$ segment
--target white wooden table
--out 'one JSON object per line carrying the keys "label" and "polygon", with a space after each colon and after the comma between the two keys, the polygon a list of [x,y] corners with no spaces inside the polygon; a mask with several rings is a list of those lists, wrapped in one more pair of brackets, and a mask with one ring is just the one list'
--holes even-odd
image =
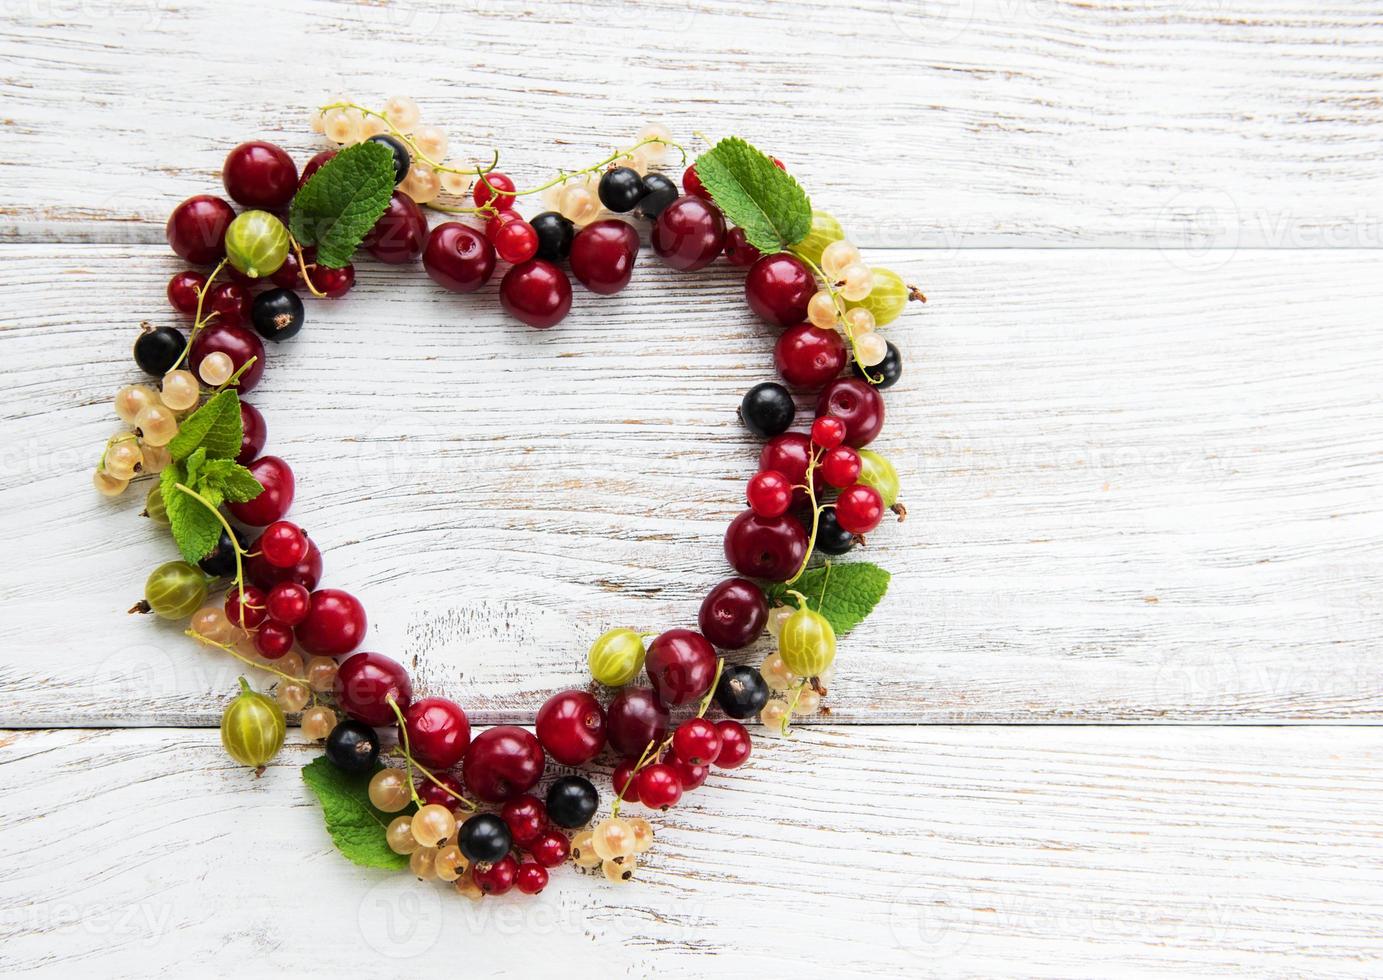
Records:
{"label": "white wooden table", "polygon": [[[86,4],[8,4],[0,28],[0,405],[3,650],[0,667],[0,971],[68,976],[394,974],[673,976],[1238,974],[1377,975],[1383,955],[1383,503],[1383,259],[1383,6],[1314,0],[1078,4],[1055,0],[827,3],[663,0],[616,5],[546,1]],[[521,179],[592,161],[655,117],[679,133],[740,134],[776,153],[877,261],[920,281],[932,302],[893,331],[908,360],[881,445],[900,465],[912,518],[871,538],[869,555],[897,576],[880,611],[844,643],[830,713],[700,790],[667,816],[636,888],[560,873],[544,897],[479,903],[347,864],[332,850],[296,770],[313,752],[294,743],[257,782],[225,759],[214,728],[237,670],[161,626],[122,615],[168,543],[87,485],[138,321],[167,318],[165,214],[183,196],[213,190],[226,148],[258,136],[308,154],[307,108],[339,91],[373,103],[401,90],[474,153],[496,145]],[[373,647],[403,657],[423,690],[456,696],[481,723],[524,720],[551,691],[584,681],[584,646],[607,625],[683,623],[723,569],[718,546],[756,452],[733,415],[742,390],[771,376],[771,333],[744,309],[733,270],[675,275],[646,253],[629,290],[606,300],[579,292],[573,316],[546,334],[504,320],[493,291],[457,298],[408,270],[366,263],[348,301],[311,307],[308,329],[272,360],[257,401],[300,481],[298,517],[326,548],[329,581],[366,599]]]}

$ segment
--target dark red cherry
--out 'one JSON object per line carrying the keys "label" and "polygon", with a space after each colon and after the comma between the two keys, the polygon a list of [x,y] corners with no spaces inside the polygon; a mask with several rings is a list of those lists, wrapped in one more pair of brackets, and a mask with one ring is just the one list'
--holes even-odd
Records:
{"label": "dark red cherry", "polygon": [[310,158],[300,171],[298,182],[299,189],[327,162],[336,156],[340,150],[333,148],[320,151]]}
{"label": "dark red cherry", "polygon": [[846,365],[848,358],[846,345],[837,331],[818,328],[806,322],[789,328],[779,338],[775,346],[774,355],[775,364],[780,374],[788,383],[805,388],[818,388],[840,374]]}
{"label": "dark red cherry", "polygon": [[740,766],[750,757],[752,745],[748,731],[740,722],[727,719],[716,723],[722,742],[720,751],[714,762],[715,767],[728,769]]}
{"label": "dark red cherry", "polygon": [[418,205],[402,191],[395,191],[387,208],[361,243],[378,260],[390,264],[402,264],[416,260],[423,252],[428,236],[428,227],[426,219]]}
{"label": "dark red cherry", "polygon": [[313,283],[327,298],[334,299],[342,297],[351,289],[355,282],[355,271],[352,264],[348,263],[340,268],[329,268],[317,265],[310,273]]}
{"label": "dark red cherry", "polygon": [[591,223],[575,234],[569,258],[572,273],[587,289],[599,294],[614,294],[623,289],[630,281],[640,242],[638,233],[630,224],[617,219],[607,219]]}
{"label": "dark red cherry", "polygon": [[194,270],[185,270],[174,275],[170,280],[167,287],[167,295],[171,306],[176,310],[189,316],[196,316],[199,300],[199,291],[206,285],[207,276]]}
{"label": "dark red cherry", "polygon": [[707,200],[711,199],[709,194],[704,187],[693,165],[686,168],[683,175],[682,182],[683,188],[686,194],[700,197]]}
{"label": "dark red cherry", "polygon": [[263,375],[265,364],[265,353],[262,339],[251,330],[243,326],[226,323],[218,324],[214,322],[199,333],[192,343],[189,355],[189,368],[195,373],[199,373],[200,365],[207,355],[215,351],[225,352],[230,358],[234,371],[244,370],[233,386],[241,394],[253,389]]}
{"label": "dark red cherry", "polygon": [[768,603],[763,591],[750,580],[736,577],[722,581],[709,592],[700,608],[698,622],[702,634],[717,647],[728,650],[742,649],[761,637],[767,621]]}
{"label": "dark red cherry", "polygon": [[423,253],[424,268],[431,279],[448,290],[464,293],[473,292],[488,282],[494,270],[496,261],[494,248],[488,240],[473,228],[458,222],[445,222],[432,230]]}
{"label": "dark red cherry", "polygon": [[223,255],[226,230],[236,215],[230,204],[221,198],[209,195],[197,195],[182,202],[172,212],[166,225],[166,238],[173,252],[181,258],[195,264],[212,264]]}
{"label": "dark red cherry", "polygon": [[233,324],[243,325],[249,320],[253,302],[249,286],[241,283],[224,281],[215,283],[208,289],[204,303],[204,314],[213,311],[216,315],[215,323],[220,325]]}
{"label": "dark red cherry", "polygon": [[501,816],[509,828],[513,842],[520,847],[527,849],[548,831],[549,824],[545,806],[541,800],[530,794],[524,794],[505,803],[501,809]]}
{"label": "dark red cherry", "polygon": [[762,518],[754,514],[752,510],[746,510],[733,521],[727,530],[724,541],[725,554],[732,566],[744,576],[778,582],[786,581],[795,574],[806,556],[808,536],[801,523],[791,513],[775,518]]}
{"label": "dark red cherry", "polygon": [[396,724],[397,719],[390,705],[391,700],[402,711],[406,711],[412,700],[411,683],[402,665],[387,656],[370,652],[360,652],[349,657],[340,664],[335,681],[334,692],[338,706],[350,717],[374,727]]}
{"label": "dark red cherry", "polygon": [[572,690],[555,694],[544,703],[537,713],[535,727],[537,736],[549,756],[563,765],[580,766],[594,758],[604,746],[606,729],[605,715],[598,701],[586,691]]}
{"label": "dark red cherry", "polygon": [[806,320],[809,301],[817,289],[813,275],[799,259],[784,253],[778,253],[762,257],[751,267],[745,282],[746,299],[751,309],[764,320],[776,326],[785,327]]}
{"label": "dark red cherry", "polygon": [[709,265],[722,251],[725,243],[726,227],[722,213],[713,203],[700,197],[685,195],[672,202],[663,210],[654,224],[651,234],[651,244],[654,251],[671,267],[685,271],[694,271]]}
{"label": "dark red cherry", "polygon": [[242,429],[242,442],[236,461],[242,465],[247,465],[262,451],[267,440],[267,427],[263,415],[253,406],[241,399],[239,403]]}
{"label": "dark red cherry", "polygon": [[355,650],[363,640],[368,626],[368,621],[363,605],[351,594],[339,589],[322,589],[311,594],[311,602],[308,614],[295,630],[299,645],[309,654],[323,656],[340,656]]}
{"label": "dark red cherry", "polygon": [[225,189],[232,199],[247,207],[273,209],[285,206],[291,201],[298,186],[298,170],[289,154],[275,144],[263,141],[251,141],[236,146],[228,153],[223,166],[222,176]]}
{"label": "dark red cherry", "polygon": [[526,730],[513,726],[501,726],[489,729],[474,738],[464,757],[463,780],[473,795],[486,802],[497,803],[512,799],[530,790],[541,778],[544,765],[544,753],[538,739]]}
{"label": "dark red cherry", "polygon": [[[760,470],[775,470],[785,475],[794,486],[804,486],[812,449],[810,438],[804,434],[789,432],[770,439],[761,450]],[[819,498],[823,488],[820,470],[813,470],[814,489]],[[808,499],[805,490],[795,490],[793,500],[796,505],[805,505]]]}
{"label": "dark red cherry", "polygon": [[617,765],[612,774],[612,784],[616,796],[626,802],[633,803],[640,803],[637,786],[638,780],[634,773],[637,759],[626,759]]}
{"label": "dark red cherry", "polygon": [[669,712],[650,688],[636,687],[624,687],[613,699],[607,709],[607,737],[612,748],[622,755],[638,758],[652,742],[661,742],[666,735],[669,718]]}
{"label": "dark red cherry", "polygon": [[461,761],[470,743],[470,727],[465,711],[453,701],[440,697],[427,697],[411,704],[405,713],[406,729],[410,751],[415,759],[431,769],[449,769]]}
{"label": "dark red cherry", "polygon": [[566,274],[556,265],[543,259],[533,259],[510,268],[501,282],[500,293],[501,304],[506,312],[527,325],[540,329],[550,328],[564,318],[571,306],[572,296],[571,284]]}
{"label": "dark red cherry", "polygon": [[747,237],[742,228],[735,227],[730,229],[727,234],[724,249],[724,254],[731,264],[744,268],[750,267],[762,257],[762,253],[754,246],[748,242]]}
{"label": "dark red cherry", "polygon": [[287,463],[279,457],[266,455],[253,460],[247,468],[264,489],[259,495],[249,501],[228,503],[227,507],[233,517],[244,525],[263,527],[283,518],[291,507],[295,494],[295,478]]}
{"label": "dark red cherry", "polygon": [[449,793],[425,777],[421,777],[415,785],[416,792],[424,805],[432,803],[444,806],[456,814],[461,813],[464,806],[456,796],[464,797],[464,791],[461,782],[452,774],[444,772],[434,772],[433,776],[452,792]]}
{"label": "dark red cherry", "polygon": [[855,448],[865,447],[876,438],[883,427],[885,414],[883,399],[873,385],[856,378],[841,378],[830,383],[819,395],[816,410],[817,416],[832,416],[843,422],[846,428],[845,444]]}
{"label": "dark red cherry", "polygon": [[714,649],[710,642],[698,632],[685,629],[671,629],[659,635],[648,647],[645,663],[645,668],[655,693],[665,705],[674,706],[697,700],[709,692],[715,673],[716,657]]}

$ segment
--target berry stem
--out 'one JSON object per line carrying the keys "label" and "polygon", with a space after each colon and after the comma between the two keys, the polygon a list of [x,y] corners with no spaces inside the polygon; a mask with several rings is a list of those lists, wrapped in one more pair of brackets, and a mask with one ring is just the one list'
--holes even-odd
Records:
{"label": "berry stem", "polygon": [[187,358],[194,340],[207,323],[217,315],[216,311],[211,311],[204,319],[202,314],[205,297],[217,276],[221,271],[229,259],[223,258],[214,268],[197,292],[198,297],[193,326],[189,334],[184,350],[172,367],[170,371],[178,369]]}
{"label": "berry stem", "polygon": [[488,167],[460,168],[450,167],[439,161],[434,160],[418,148],[412,137],[397,128],[386,114],[352,102],[338,102],[319,107],[318,112],[323,114],[329,111],[339,109],[354,109],[365,115],[381,119],[388,127],[389,134],[404,144],[409,151],[411,156],[439,172],[464,174],[489,172],[498,166],[499,154],[497,150],[492,151],[493,159]]}
{"label": "berry stem", "polygon": [[[198,501],[213,514],[224,529],[231,544],[235,558],[236,570],[234,581],[236,590],[243,594],[244,577],[243,560],[245,553],[236,537],[234,530],[219,509],[199,493],[182,483],[175,483],[173,487]],[[239,611],[240,627],[247,630],[244,619],[245,604],[240,601],[237,605]]]}
{"label": "berry stem", "polygon": [[299,263],[299,272],[311,295],[319,299],[326,298],[326,294],[318,289],[312,282],[308,273],[308,265],[305,260],[302,248],[296,237],[290,233],[289,240]]}
{"label": "berry stem", "polygon": [[790,586],[796,583],[804,573],[815,549],[815,545],[819,530],[820,516],[825,506],[818,504],[814,486],[814,472],[820,462],[821,452],[813,448],[810,455],[805,481],[805,489],[808,496],[812,515],[812,524],[808,544],[800,566],[796,572],[784,585]]}
{"label": "berry stem", "polygon": [[851,346],[852,356],[863,372],[866,380],[875,385],[880,384],[883,380],[882,373],[876,377],[871,377],[860,359],[856,337],[844,315],[846,311],[845,302],[836,289],[836,284],[831,281],[817,263],[802,253],[789,250],[792,255],[808,266],[822,283],[832,299],[837,321]]}
{"label": "berry stem", "polygon": [[310,683],[307,678],[296,677],[265,664],[259,663],[241,654],[231,646],[201,634],[189,628],[184,634],[200,643],[218,648],[245,664],[255,668],[264,670],[290,682],[306,685]]}
{"label": "berry stem", "polygon": [[426,779],[455,799],[470,811],[476,811],[476,804],[452,790],[444,784],[425,766],[412,758],[406,721],[393,697],[389,695],[386,700],[397,718],[402,750],[408,774],[409,787],[413,802],[420,807],[424,805],[416,792],[412,771],[416,767]]}
{"label": "berry stem", "polygon": [[597,163],[588,167],[573,171],[559,170],[557,177],[535,187],[512,191],[497,190],[490,185],[483,174],[479,175],[482,183],[495,194],[501,193],[516,196],[526,196],[541,192],[549,188],[565,182],[570,178],[601,170],[618,160],[629,156],[636,150],[646,145],[655,144],[672,147],[680,151],[682,164],[686,164],[687,150],[678,143],[658,137],[649,137],[626,149],[619,150]]}
{"label": "berry stem", "polygon": [[251,356],[248,360],[237,369],[233,373],[226,381],[215,389],[215,393],[219,393],[236,384],[240,378],[257,360],[257,356]]}

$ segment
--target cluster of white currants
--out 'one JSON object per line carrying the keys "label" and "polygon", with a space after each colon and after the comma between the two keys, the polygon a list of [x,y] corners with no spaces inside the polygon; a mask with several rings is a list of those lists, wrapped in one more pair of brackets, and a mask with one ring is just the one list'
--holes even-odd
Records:
{"label": "cluster of white currants", "polygon": [[[419,105],[407,96],[393,96],[385,102],[381,115],[368,113],[354,107],[339,107],[313,111],[310,128],[340,145],[349,146],[379,135],[392,135],[394,131],[404,134],[418,154],[428,159],[414,159],[399,189],[419,204],[426,204],[436,199],[442,191],[459,196],[467,191],[474,168],[456,160],[445,161],[449,145],[447,133],[439,127],[422,123]],[[439,164],[446,169],[437,169],[431,164]]]}
{"label": "cluster of white currants", "polygon": [[829,330],[842,322],[844,331],[853,342],[858,359],[864,367],[872,367],[882,362],[887,355],[887,342],[876,331],[877,323],[874,314],[865,306],[844,306],[840,300],[848,304],[864,303],[875,289],[875,272],[864,262],[859,249],[850,241],[842,239],[829,243],[822,252],[820,266],[829,282],[838,284],[836,288],[820,290],[812,296],[808,306],[808,319],[814,326]]}
{"label": "cluster of white currants", "polygon": [[[579,227],[595,221],[603,209],[597,188],[605,171],[603,167],[595,171],[571,175],[564,180],[545,189],[541,195],[545,209],[559,213]],[[613,161],[613,166],[630,168],[642,176],[669,160],[676,153],[669,144],[672,134],[659,123],[650,123],[639,132],[630,151]],[[662,142],[648,142],[655,139]]]}

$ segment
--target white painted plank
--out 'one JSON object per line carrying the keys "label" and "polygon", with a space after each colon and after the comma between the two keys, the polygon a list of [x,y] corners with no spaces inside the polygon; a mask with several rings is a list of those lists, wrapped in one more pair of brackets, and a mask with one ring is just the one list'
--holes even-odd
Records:
{"label": "white painted plank", "polygon": [[[891,332],[909,358],[904,382],[888,392],[889,422],[877,446],[898,462],[913,515],[874,534],[866,554],[897,575],[876,616],[843,641],[831,712],[840,721],[1328,720],[1381,718],[1383,424],[1376,314],[1383,292],[1377,252],[1240,253],[1215,271],[1178,267],[1158,251],[969,251],[956,255],[871,253],[925,284],[934,302]],[[552,332],[532,332],[501,317],[492,291],[464,298],[440,292],[418,271],[363,265],[360,287],[340,304],[313,304],[304,334],[270,356],[269,372],[253,399],[269,417],[270,447],[296,467],[301,492],[294,514],[326,548],[327,583],[359,593],[373,616],[367,645],[410,662],[423,690],[451,694],[482,720],[525,720],[551,691],[585,682],[585,646],[612,624],[654,629],[691,623],[703,593],[726,573],[720,543],[758,449],[734,418],[741,392],[770,376],[771,332],[741,307],[734,271],[674,275],[645,253],[633,286],[611,300],[578,295],[576,313]],[[163,317],[163,281],[178,266],[156,246],[0,247],[5,383],[0,389],[0,519],[9,558],[0,568],[7,637],[17,653],[0,664],[0,722],[13,726],[212,724],[237,665],[194,647],[170,626],[124,615],[151,567],[173,555],[166,537],[137,519],[138,500],[102,501],[86,483],[101,443],[117,427],[107,399],[135,373],[126,351],[138,319]]]}
{"label": "white painted plank", "polygon": [[1378,247],[1380,236],[1383,20],[1377,5],[1346,0],[1256,0],[1192,5],[1172,0],[1093,4],[1048,0],[873,0],[844,9],[816,0],[642,0],[612,6],[556,0],[357,3],[304,0],[246,5],[196,0],[177,4],[13,4],[1,26],[0,235],[155,241],[172,201],[213,188],[226,149],[245,138],[272,137],[304,156],[311,146],[305,110],[340,89],[376,103],[398,90],[415,96],[470,154],[497,148],[522,181],[594,161],[656,114],[681,135],[740,133],[784,158],[822,205],[841,214],[857,239],[880,246],[1109,244],[1175,247]]}
{"label": "white painted plank", "polygon": [[657,841],[634,885],[620,888],[564,867],[544,895],[470,901],[406,875],[359,870],[336,855],[296,771],[311,750],[290,750],[259,780],[225,760],[214,731],[32,731],[2,736],[4,859],[0,864],[0,965],[8,975],[211,976],[432,974],[445,962],[478,976],[544,976],[557,961],[572,975],[633,976],[1110,976],[1376,976],[1381,962],[1383,753],[1378,729],[861,728],[816,728],[789,742],[760,743],[746,768],[722,774],[657,821]]}

